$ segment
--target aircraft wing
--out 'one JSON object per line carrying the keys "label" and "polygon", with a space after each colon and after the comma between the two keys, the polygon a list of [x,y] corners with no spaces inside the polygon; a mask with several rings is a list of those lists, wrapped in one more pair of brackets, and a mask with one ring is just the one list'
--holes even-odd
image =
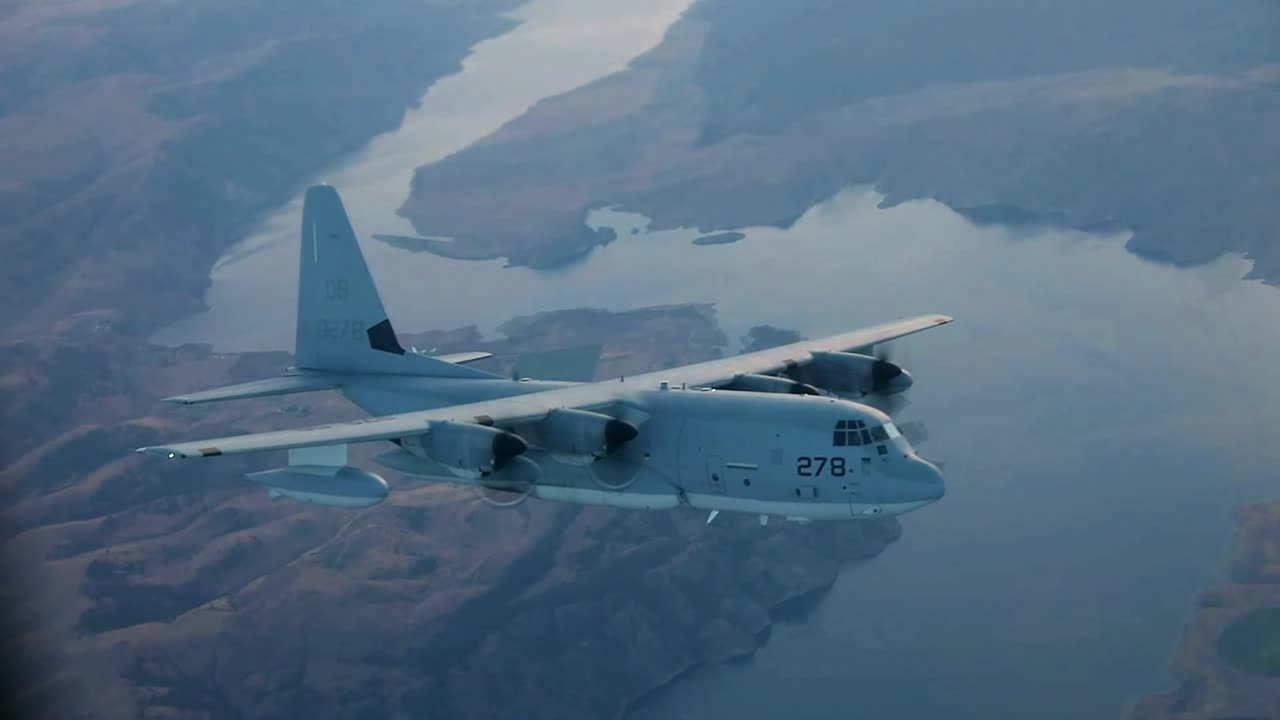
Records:
{"label": "aircraft wing", "polygon": [[872,346],[952,322],[953,318],[943,315],[924,315],[900,320],[828,337],[800,342],[754,352],[648,374],[650,376],[694,387],[718,387],[731,383],[736,375],[749,373],[766,375],[780,372],[794,366],[802,366],[812,361],[811,351],[851,352],[868,349]]}
{"label": "aircraft wing", "polygon": [[585,384],[561,389],[424,411],[379,417],[292,430],[275,431],[139,448],[136,452],[172,457],[197,457],[395,439],[425,434],[432,423],[449,421],[502,427],[540,420],[552,409],[563,407],[587,409],[608,405],[616,399],[615,389],[596,384]]}
{"label": "aircraft wing", "polygon": [[755,352],[627,378],[623,382],[606,381],[450,407],[291,430],[276,431],[140,448],[137,452],[170,457],[195,457],[395,439],[425,434],[432,423],[447,421],[507,427],[537,421],[555,408],[600,409],[617,401],[620,392],[663,380],[692,387],[717,387],[730,384],[737,374],[770,374],[810,362],[812,351],[845,351],[862,349],[951,322],[952,318],[941,315],[927,315],[893,322],[816,340],[809,340]]}

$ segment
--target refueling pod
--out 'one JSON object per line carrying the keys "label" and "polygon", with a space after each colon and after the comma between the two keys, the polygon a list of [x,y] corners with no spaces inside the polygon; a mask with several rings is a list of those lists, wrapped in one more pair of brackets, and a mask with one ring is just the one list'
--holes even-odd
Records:
{"label": "refueling pod", "polygon": [[283,496],[306,502],[322,505],[352,508],[368,507],[379,503],[387,496],[389,489],[384,479],[371,472],[351,466],[293,465],[289,467],[245,474],[247,480],[263,486],[274,496]]}

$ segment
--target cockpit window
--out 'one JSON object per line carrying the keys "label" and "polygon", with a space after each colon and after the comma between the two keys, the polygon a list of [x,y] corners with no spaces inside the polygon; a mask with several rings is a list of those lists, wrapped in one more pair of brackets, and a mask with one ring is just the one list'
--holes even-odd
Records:
{"label": "cockpit window", "polygon": [[833,433],[833,446],[840,447],[859,446],[885,442],[889,439],[900,437],[902,433],[891,421],[882,425],[868,426],[863,420],[841,420],[836,423]]}

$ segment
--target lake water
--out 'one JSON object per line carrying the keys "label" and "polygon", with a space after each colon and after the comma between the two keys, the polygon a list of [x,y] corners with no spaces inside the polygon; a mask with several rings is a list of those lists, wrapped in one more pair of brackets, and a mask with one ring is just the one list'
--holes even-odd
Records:
{"label": "lake water", "polygon": [[[921,451],[944,462],[950,490],[942,502],[904,518],[904,537],[876,560],[849,568],[817,610],[802,622],[781,625],[752,661],[694,672],[638,709],[633,718],[1077,718],[1120,717],[1132,696],[1166,686],[1168,661],[1197,590],[1223,576],[1233,505],[1273,494],[1280,457],[1280,386],[1267,359],[1280,356],[1280,293],[1242,278],[1250,265],[1233,256],[1190,271],[1146,262],[1123,250],[1126,233],[1100,234],[1043,227],[976,226],[940,203],[920,200],[881,210],[874,190],[853,187],[812,208],[791,229],[733,228],[746,236],[733,244],[694,246],[695,230],[646,231],[644,218],[616,210],[596,211],[587,222],[616,227],[619,238],[571,267],[548,273],[412,253],[369,239],[373,233],[406,233],[394,210],[404,199],[412,167],[461,148],[545,96],[618,67],[653,43],[686,3],[534,2],[521,29],[478,46],[461,74],[437,83],[403,129],[379,138],[360,156],[325,176],[342,189],[392,318],[405,331],[478,324],[486,332],[513,315],[584,305],[620,309],[670,302],[713,302],[731,338],[761,322],[817,336],[909,314],[942,311],[957,321],[903,342],[899,355],[917,379],[902,419],[927,419],[930,438]],[[217,266],[208,298],[211,311],[164,330],[158,342],[209,341],[224,350],[287,349],[292,338],[297,202],[283,208]],[[588,34],[565,41],[557,33],[578,27],[573,13],[585,13],[618,30],[597,48]],[[545,60],[542,52],[562,58],[520,81],[505,74]],[[557,54],[567,45],[586,48],[593,66]],[[495,89],[542,83],[517,99]]]}
{"label": "lake water", "polygon": [[[781,625],[751,662],[696,671],[636,710],[631,720],[667,718],[1117,718],[1139,693],[1168,687],[1168,662],[1196,592],[1223,575],[1233,528],[1231,506],[1275,494],[1280,395],[1270,360],[1280,349],[1280,293],[1259,283],[1241,281],[1249,262],[1231,256],[1189,271],[1143,261],[1122,249],[1126,234],[1103,236],[1057,229],[974,226],[938,202],[914,202],[878,211],[874,192],[852,189],[815,208],[789,231],[746,229],[747,239],[729,247],[659,247],[678,270],[658,280],[674,298],[714,299],[733,320],[760,319],[817,335],[902,313],[941,312],[957,316],[955,324],[906,340],[910,368],[918,381],[903,419],[926,419],[930,437],[921,452],[945,462],[950,489],[944,501],[905,518],[903,539],[874,561],[846,569],[825,601],[802,623]],[[720,254],[713,269],[703,254]]]}
{"label": "lake water", "polygon": [[[511,14],[521,22],[512,31],[476,44],[459,72],[433,83],[419,105],[408,112],[397,130],[375,137],[362,151],[306,183],[329,182],[340,191],[355,229],[366,239],[376,233],[417,235],[408,221],[394,213],[406,198],[415,168],[443,158],[493,133],[542,99],[558,95],[625,68],[631,60],[658,44],[665,32],[689,6],[692,0],[533,0]],[[291,348],[296,300],[297,241],[302,201],[302,193],[274,212],[215,265],[205,302],[210,311],[163,328],[152,339],[158,343],[212,342],[226,352]],[[453,327],[467,320],[422,304],[452,308],[459,297],[433,291],[440,278],[396,271],[398,252],[369,242],[365,249],[391,315],[402,329]],[[245,317],[253,317],[257,328],[246,328]]]}

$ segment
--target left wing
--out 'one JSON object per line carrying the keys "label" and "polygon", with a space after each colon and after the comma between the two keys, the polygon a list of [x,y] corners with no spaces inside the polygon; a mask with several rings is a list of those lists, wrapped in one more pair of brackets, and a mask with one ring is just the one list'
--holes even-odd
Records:
{"label": "left wing", "polygon": [[268,432],[140,448],[137,452],[170,457],[196,457],[394,439],[426,434],[433,423],[447,421],[499,427],[509,427],[540,420],[557,407],[587,410],[604,408],[618,399],[620,389],[627,391],[662,381],[694,387],[719,387],[730,384],[740,373],[772,374],[811,362],[815,351],[845,351],[862,349],[951,322],[952,318],[941,315],[928,315],[894,322],[816,340],[809,340],[755,352],[637,376],[618,382],[592,383],[450,407],[299,429]]}

